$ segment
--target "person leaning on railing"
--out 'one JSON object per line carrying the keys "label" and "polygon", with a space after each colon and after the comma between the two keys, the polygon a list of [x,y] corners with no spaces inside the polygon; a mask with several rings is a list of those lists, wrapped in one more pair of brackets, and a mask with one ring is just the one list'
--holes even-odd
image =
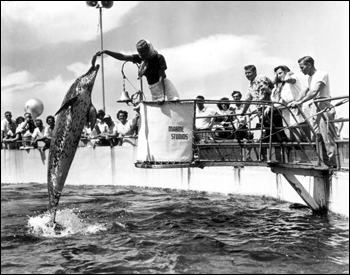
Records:
{"label": "person leaning on railing", "polygon": [[123,137],[130,136],[136,136],[137,134],[137,124],[139,116],[138,112],[134,119],[130,120],[126,119],[128,118],[128,112],[123,110],[119,110],[117,114],[117,119],[116,128],[118,135],[117,141],[118,139],[117,145],[121,146],[123,143]]}
{"label": "person leaning on railing", "polygon": [[112,119],[110,115],[106,114],[103,119],[103,121],[106,125],[106,127],[104,131],[99,134],[98,134],[97,138],[99,139],[98,145],[104,146],[108,145],[111,147],[117,145],[117,140],[118,134],[116,126]]}
{"label": "person leaning on railing", "polygon": [[[1,149],[3,149],[3,140],[4,138],[8,139],[13,137],[12,136],[16,133],[15,132],[17,125],[15,121],[15,120],[12,119],[12,114],[10,111],[6,111],[4,115],[5,115],[5,117],[1,122]],[[6,144],[4,144],[4,147],[8,147],[6,141]]]}
{"label": "person leaning on railing", "polygon": [[215,121],[215,117],[218,113],[214,110],[205,106],[204,105],[204,96],[200,95],[199,94],[196,98],[196,111],[195,130],[198,131],[203,131],[203,133],[197,133],[196,136],[196,140],[200,140],[201,138],[205,138],[210,136],[210,134],[206,131],[211,131],[213,125]]}
{"label": "person leaning on railing", "polygon": [[[316,70],[313,57],[306,56],[299,59],[298,62],[301,72],[305,75],[309,75],[308,82],[308,87],[300,93],[300,95],[298,99],[288,104],[289,107],[294,108],[310,100],[325,99],[330,98],[330,85],[329,76],[327,72]],[[329,100],[325,100],[317,103],[313,105],[312,115],[316,115],[316,120],[311,119],[310,122],[314,127],[316,133],[321,135],[327,152],[328,159],[324,158],[324,164],[331,166],[336,166],[335,153],[335,140],[336,136],[334,126],[332,123],[327,124],[327,120],[334,120],[335,112]],[[327,110],[324,112],[321,110]]]}
{"label": "person leaning on railing", "polygon": [[[242,100],[242,95],[240,91],[233,91],[231,95],[234,101],[238,101],[232,106],[233,113],[235,114],[233,122],[236,129],[241,130],[245,130],[243,131],[237,131],[236,135],[238,135],[240,140],[241,139],[245,139],[250,140],[253,138],[253,134],[249,131],[247,126],[249,120],[249,116],[247,115],[242,115],[244,107],[244,104],[238,102]],[[250,113],[250,109],[248,107],[247,112]]]}
{"label": "person leaning on railing", "polygon": [[53,136],[53,132],[55,127],[55,120],[54,116],[50,115],[46,117],[46,123],[50,126],[45,127],[44,138],[45,136],[44,143],[43,151],[50,148],[51,142]]}
{"label": "person leaning on railing", "polygon": [[[232,133],[236,130],[233,123],[233,110],[234,109],[230,108],[230,103],[225,101],[229,101],[228,97],[224,97],[220,99],[221,102],[217,104],[218,109],[219,109],[217,113],[218,113],[219,117],[215,118],[215,123],[213,126],[213,131],[215,131],[215,135],[219,137],[219,138],[230,139],[234,139],[236,135]],[[226,131],[231,130],[231,132],[222,132],[223,130]]]}
{"label": "person leaning on railing", "polygon": [[[298,97],[300,93],[301,89],[301,84],[298,78],[286,65],[281,65],[274,68],[275,77],[274,84],[274,88],[271,95],[271,100],[275,102],[279,102],[285,104],[295,101]],[[288,109],[281,105],[276,104],[276,107],[284,108],[280,110],[284,119],[283,120],[283,126],[286,127],[293,125],[296,125],[304,121],[302,116],[300,114],[298,109]],[[290,141],[307,141],[299,139],[303,137],[303,135],[298,134],[299,129],[293,128],[289,129],[285,131]]]}
{"label": "person leaning on railing", "polygon": [[[288,141],[288,137],[286,135],[284,131],[280,131],[283,127],[282,117],[278,110],[267,105],[264,109],[264,114],[261,114],[260,118],[264,117],[264,121],[262,121],[265,129],[265,136],[263,139],[264,142],[269,142],[270,138],[270,135],[272,135],[271,139],[273,143],[274,142]],[[264,76],[257,76],[255,80],[264,101],[271,101],[271,97],[272,90],[274,86],[272,82],[268,77]],[[273,116],[272,123],[272,132],[270,131],[271,125],[271,116]],[[260,110],[262,111],[262,107]]]}
{"label": "person leaning on railing", "polygon": [[34,130],[32,135],[32,139],[31,144],[34,148],[38,148],[38,141],[44,141],[45,139],[45,128],[41,119],[37,119],[36,118],[35,123],[37,127]]}

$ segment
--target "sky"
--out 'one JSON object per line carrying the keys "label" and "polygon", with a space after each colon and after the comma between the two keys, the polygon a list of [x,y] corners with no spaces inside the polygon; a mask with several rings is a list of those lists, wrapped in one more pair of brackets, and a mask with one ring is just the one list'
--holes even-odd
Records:
{"label": "sky", "polygon": [[[255,64],[259,74],[274,78],[273,69],[279,65],[286,65],[306,84],[307,78],[301,74],[297,61],[301,57],[308,55],[314,57],[316,69],[329,72],[332,96],[349,95],[349,1],[343,1],[231,1],[196,1],[163,1],[115,1],[111,9],[102,9],[103,45],[104,49],[130,54],[136,53],[136,43],[141,39],[149,40],[157,51],[165,57],[168,67],[166,74],[176,87],[182,99],[194,99],[198,94],[210,99],[231,98],[232,90],[240,90],[244,96],[247,90],[248,82],[244,74],[244,65]],[[1,1],[1,117],[8,110],[12,112],[14,118],[24,114],[24,105],[27,100],[37,98],[44,103],[44,111],[40,118],[44,119],[58,110],[66,93],[75,80],[89,69],[92,56],[101,49],[101,36],[99,22],[99,9],[88,7],[84,1]],[[116,119],[116,113],[120,110],[127,110],[130,118],[134,116],[134,111],[124,103],[116,103],[120,98],[123,87],[121,69],[123,62],[104,56],[104,77],[106,112]],[[137,67],[132,63],[126,63],[125,74],[132,84],[125,82],[126,89],[131,95],[140,89],[140,83],[137,79]],[[102,91],[102,70],[100,70],[96,80],[92,94],[92,101],[97,110],[103,108]],[[145,79],[142,86],[147,100],[152,99]],[[343,108],[338,112],[339,116],[349,116],[349,110]],[[96,63],[102,63],[100,57]]]}

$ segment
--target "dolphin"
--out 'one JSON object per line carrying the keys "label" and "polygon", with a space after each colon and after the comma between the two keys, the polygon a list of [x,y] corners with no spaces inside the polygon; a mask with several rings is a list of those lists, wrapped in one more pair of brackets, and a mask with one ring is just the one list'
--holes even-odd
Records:
{"label": "dolphin", "polygon": [[51,222],[56,225],[55,219],[59,201],[69,170],[75,155],[84,126],[88,120],[91,124],[91,130],[95,126],[97,114],[96,110],[91,101],[91,94],[96,77],[100,66],[96,65],[92,61],[92,65],[88,72],[78,78],[71,86],[66,94],[61,106],[55,115],[57,115],[55,126],[49,152],[48,169],[48,173],[47,177],[48,181],[49,212],[53,215]]}

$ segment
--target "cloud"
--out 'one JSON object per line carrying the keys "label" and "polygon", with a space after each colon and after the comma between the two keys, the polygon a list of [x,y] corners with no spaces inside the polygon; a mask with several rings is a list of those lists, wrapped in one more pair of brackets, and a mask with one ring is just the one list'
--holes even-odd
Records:
{"label": "cloud", "polygon": [[33,78],[28,71],[21,71],[17,72],[11,73],[3,77],[2,76],[1,87],[1,91],[5,93],[8,92],[16,92],[21,91],[19,92],[25,91],[34,87],[40,84],[40,82],[35,82]]}
{"label": "cloud", "polygon": [[[30,44],[28,40],[26,44],[34,47],[39,44],[42,46],[46,44],[77,40],[88,41],[96,38],[99,34],[99,13],[97,8],[88,7],[83,1],[72,1],[68,2],[54,1],[2,1],[1,6],[2,32],[4,30],[16,37],[21,36],[20,30],[25,27],[23,35],[31,40],[38,41]],[[136,1],[114,1],[114,6],[109,9],[103,9],[103,31],[106,32],[120,25],[124,16],[139,3]],[[24,32],[29,32],[31,37]],[[10,39],[7,46],[10,46]],[[21,45],[14,45],[17,47]]]}
{"label": "cloud", "polygon": [[165,56],[173,77],[182,79],[191,78],[199,79],[210,75],[231,70],[237,68],[242,71],[243,66],[249,64],[254,64],[258,67],[273,64],[282,64],[282,60],[276,57],[268,55],[264,50],[265,44],[262,38],[258,36],[245,36],[223,35],[215,35],[200,39],[192,43],[168,49],[162,49],[160,52]]}

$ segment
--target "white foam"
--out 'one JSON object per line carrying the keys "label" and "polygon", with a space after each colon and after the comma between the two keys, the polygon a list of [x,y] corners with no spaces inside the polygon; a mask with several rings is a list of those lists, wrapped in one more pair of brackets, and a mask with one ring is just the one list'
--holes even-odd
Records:
{"label": "white foam", "polygon": [[59,234],[55,231],[53,225],[50,226],[49,223],[51,219],[51,214],[47,212],[43,214],[33,217],[29,217],[28,223],[29,233],[37,236],[46,237],[65,237],[70,235],[79,233],[82,234],[90,234],[99,232],[107,230],[107,226],[98,223],[94,224],[89,224],[85,223],[79,218],[78,214],[74,213],[72,209],[64,209],[62,210],[58,210],[56,214],[56,222],[60,224],[64,227],[64,230],[60,231]]}

